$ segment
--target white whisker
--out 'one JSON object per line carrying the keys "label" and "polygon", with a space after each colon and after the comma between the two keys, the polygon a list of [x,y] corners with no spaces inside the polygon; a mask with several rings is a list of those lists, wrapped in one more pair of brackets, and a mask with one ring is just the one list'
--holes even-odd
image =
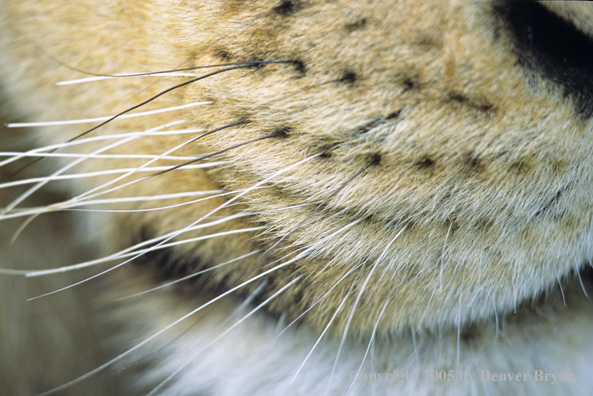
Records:
{"label": "white whisker", "polygon": [[451,223],[448,228],[447,234],[446,234],[442,249],[441,254],[439,269],[439,290],[442,291],[443,289],[443,274],[445,262],[445,251],[447,243],[448,238],[451,230],[452,224],[453,223]]}
{"label": "white whisker", "polygon": [[[65,287],[34,297],[27,299],[27,301],[31,301],[52,295],[82,284],[106,274],[122,266],[147,253],[158,250],[189,243],[201,241],[218,237],[261,230],[266,228],[263,226],[256,227],[234,230],[202,236],[160,245],[139,251],[135,251],[122,257],[123,258],[130,256],[135,256],[130,259],[111,267],[106,270],[77,282],[71,284]],[[26,274],[27,277],[35,276],[37,274]]]}
{"label": "white whisker", "polygon": [[80,376],[73,380],[66,383],[41,394],[40,396],[46,396],[54,394],[83,381],[88,378],[100,372],[121,360],[162,334],[188,318],[194,315],[198,312],[249,284],[270,274],[271,273],[292,263],[294,260],[290,260],[260,274],[255,276],[248,280],[236,286],[203,304],[153,334],[131,348],[105,363],[81,376]]}
{"label": "white whisker", "polygon": [[342,301],[338,308],[336,310],[321,334],[318,338],[313,346],[308,353],[289,383],[292,384],[314,351],[333,322],[344,305],[347,300],[349,296],[347,295]]}
{"label": "white whisker", "polygon": [[499,334],[499,321],[497,312],[495,299],[493,297],[493,307],[495,316],[496,334],[496,338],[498,338]]}
{"label": "white whisker", "polygon": [[320,302],[344,280],[348,276],[356,270],[360,268],[363,264],[359,264],[352,268],[344,275],[325,293],[308,308],[283,329],[274,339],[275,340],[283,334],[296,322],[302,317],[316,306]]}
{"label": "white whisker", "polygon": [[560,290],[563,302],[563,306],[567,307],[566,306],[566,301],[565,296],[560,278],[557,279],[557,280]]}
{"label": "white whisker", "polygon": [[418,351],[417,346],[416,334],[416,330],[413,328],[411,328],[412,342],[413,343],[414,355],[416,363],[416,368],[417,372],[420,372],[420,363]]}
{"label": "white whisker", "polygon": [[[263,288],[267,284],[267,280],[263,280],[257,287],[238,307],[233,310],[233,311],[218,327],[222,330],[223,327],[248,306],[255,297]],[[137,364],[142,361],[148,359],[149,357],[157,355],[160,351],[164,350],[169,346],[173,344],[194,327],[198,323],[194,323],[189,325],[186,329],[182,331],[172,338],[169,338],[165,344],[160,345],[157,349],[153,350],[147,354],[136,359],[132,364],[133,365]],[[130,366],[124,366],[117,371],[122,371],[126,370]]]}
{"label": "white whisker", "polygon": [[15,243],[18,237],[24,230],[38,215],[39,214],[36,214],[32,215],[23,221],[13,234],[10,240],[10,243],[13,244]]}
{"label": "white whisker", "polygon": [[324,201],[317,205],[315,209],[306,217],[299,222],[294,228],[284,235],[269,248],[266,252],[267,253],[273,249],[294,232],[301,227],[308,218],[310,216],[325,205],[336,195],[341,191],[351,182],[361,175],[366,171],[367,167],[365,167],[339,186],[336,190],[331,193]]}
{"label": "white whisker", "polygon": [[61,86],[79,84],[104,80],[115,79],[126,77],[197,77],[199,74],[191,73],[172,72],[170,73],[129,73],[117,74],[105,76],[97,76],[84,78],[80,79],[60,81],[56,83],[57,86]]}
{"label": "white whisker", "polygon": [[357,307],[365,290],[367,285],[379,264],[383,260],[392,244],[395,242],[407,227],[405,225],[392,239],[387,245],[381,254],[372,266],[371,270],[364,281],[358,294],[351,311],[347,322],[344,331],[329,378],[328,383],[325,394],[329,391],[335,370],[337,366],[341,352],[345,343],[347,335]]}
{"label": "white whisker", "polygon": [[462,284],[459,296],[458,308],[457,317],[457,348],[456,367],[459,367],[460,355],[460,349],[461,327],[461,314],[462,308],[463,290],[463,286],[465,283],[465,271],[463,274],[462,281],[461,285]]}
{"label": "white whisker", "polygon": [[[106,140],[110,140],[121,139],[133,136],[143,137],[158,136],[174,136],[201,132],[205,130],[201,128],[196,128],[192,129],[181,129],[161,131],[147,131],[137,132],[139,131],[117,134],[108,134],[96,136],[84,137],[78,139],[40,147],[25,152],[15,153],[0,153],[0,156],[10,156],[12,157],[0,162],[0,167],[16,161],[22,158],[29,157],[44,157],[39,155],[36,156],[32,154],[50,152],[46,154],[52,154],[55,150]],[[181,124],[185,122],[185,120],[180,120],[175,123],[177,124]],[[172,126],[176,124],[174,123],[169,125]],[[75,153],[67,153],[70,154],[77,154]],[[52,155],[44,155],[48,156]]]}
{"label": "white whisker", "polygon": [[[36,184],[30,188],[18,197],[6,207],[6,211],[10,211],[25,199],[44,186],[49,181],[44,181]],[[134,140],[138,138],[138,136],[133,136],[118,141],[98,149],[91,153],[91,155],[98,154]],[[83,157],[76,160],[64,166],[51,174],[50,177],[62,174],[67,170],[77,165],[87,159],[87,157]],[[162,129],[167,127],[172,124],[170,123],[150,129],[153,130],[157,130]]]}
{"label": "white whisker", "polygon": [[[27,216],[58,211],[77,211],[105,213],[126,213],[155,211],[169,209],[191,204],[219,197],[240,193],[245,190],[239,190],[228,192],[223,192],[220,190],[186,193],[181,193],[157,196],[137,197],[128,197],[94,200],[86,199],[97,196],[102,195],[113,190],[92,195],[79,202],[65,201],[41,207],[14,209],[11,214],[5,214],[0,216],[0,220]],[[160,207],[140,209],[116,209],[103,210],[97,209],[79,209],[80,206],[107,204],[126,202],[140,202],[172,198],[195,196],[196,195],[209,195],[208,197]],[[250,215],[268,213],[306,206],[310,204],[300,204],[287,207],[258,212],[249,213]],[[202,168],[207,164],[202,165],[188,166],[180,169],[190,169],[195,167]],[[157,167],[163,170],[167,170],[171,167]],[[144,168],[143,171],[156,168]],[[221,164],[217,162],[209,165],[216,165]],[[41,180],[46,180],[46,178],[38,178]],[[128,168],[132,170],[139,168]],[[69,178],[66,175],[65,179]],[[117,173],[123,173],[118,171]]]}
{"label": "white whisker", "polygon": [[[331,234],[324,237],[320,239],[314,243],[305,248],[301,248],[298,250],[302,250],[302,253],[299,253],[299,255],[303,254],[307,254],[308,252],[313,251],[320,246],[322,246],[330,239],[342,232],[352,227],[361,221],[360,219],[354,221],[347,225],[339,229]],[[271,265],[278,261],[279,261],[293,253],[289,253],[288,255],[275,261],[269,264]],[[266,251],[264,254],[268,253]]]}
{"label": "white whisker", "polygon": [[[85,206],[91,204],[101,204],[103,200],[89,201],[84,201],[74,207],[70,206],[68,208],[60,209],[58,210],[101,213],[130,213],[147,212],[165,210],[193,204],[211,199],[234,194],[243,190],[239,190],[237,191],[227,192],[209,196],[205,198],[196,199],[176,204],[149,208],[139,209],[90,209],[78,208],[78,206]],[[281,208],[267,211],[253,212],[243,212],[244,215],[249,216],[258,215],[278,211],[287,210],[291,208]],[[112,200],[117,203],[118,198]],[[211,216],[210,218],[216,218],[216,216]],[[1,216],[0,220],[2,220]]]}
{"label": "white whisker", "polygon": [[[114,270],[134,260],[151,251],[157,250],[161,246],[178,235],[186,231],[186,229],[194,226],[212,214],[217,212],[242,196],[268,182],[279,175],[284,173],[296,167],[321,155],[322,154],[316,154],[305,158],[283,169],[276,172],[267,178],[262,180],[219,206],[181,230],[176,231],[170,236],[158,243],[157,245],[143,251],[138,252],[132,257],[125,261],[99,273],[63,288],[28,300],[32,300],[54,294],[71,288],[91,280]],[[282,264],[278,267],[288,265],[292,262],[298,260],[299,256]],[[226,235],[238,232],[237,230],[227,232]],[[253,230],[259,229],[263,229],[266,227],[254,227]],[[187,243],[187,241],[183,241],[182,243]],[[29,273],[27,276],[31,276]],[[178,244],[174,242],[173,244]]]}
{"label": "white whisker", "polygon": [[101,205],[117,203],[140,202],[146,202],[156,200],[170,199],[194,196],[200,196],[207,195],[207,197],[188,201],[176,204],[163,206],[154,208],[122,210],[105,210],[79,209],[82,211],[106,212],[115,213],[124,213],[145,212],[175,208],[220,197],[231,195],[236,192],[224,192],[221,190],[213,190],[211,191],[203,191],[191,193],[187,193],[169,194],[161,196],[150,196],[128,197],[108,199],[102,199],[83,201],[76,204],[70,205],[65,208],[67,210],[78,210],[76,209],[71,209],[82,206],[97,205]]}
{"label": "white whisker", "polygon": [[6,268],[0,268],[0,275],[15,276],[24,276],[25,274],[26,273],[21,270],[18,270]]}
{"label": "white whisker", "polygon": [[418,331],[421,329],[422,322],[426,315],[429,310],[432,300],[436,292],[436,288],[433,288],[433,290],[430,297],[426,307],[422,316],[419,322],[418,323],[417,327],[416,327]]}
{"label": "white whisker", "polygon": [[[81,200],[84,198],[90,198],[118,190],[152,177],[152,175],[146,176],[123,184],[101,192],[93,194],[94,192],[99,191],[135,173],[135,170],[127,173],[92,189],[69,200],[69,201],[76,202]],[[142,169],[161,158],[168,155],[197,140],[204,136],[212,133],[218,130],[225,129],[228,127],[235,125],[233,124],[230,125],[221,127],[222,128],[212,130],[183,142],[176,146],[166,151],[154,159],[148,161],[137,168],[138,169]],[[176,170],[183,167],[173,167],[172,169]]]}
{"label": "white whisker", "polygon": [[388,305],[391,300],[390,296],[384,304],[377,320],[375,323],[371,336],[361,363],[358,369],[355,377],[351,380],[351,384],[347,391],[346,396],[350,393],[364,365],[364,364],[374,342],[378,326],[385,311]]}
{"label": "white whisker", "polygon": [[[68,174],[62,175],[57,175],[53,177],[49,176],[31,178],[8,182],[4,183],[0,183],[0,189],[8,188],[45,181],[71,180],[76,179],[81,179],[104,176],[108,175],[125,173],[136,170],[140,172],[152,173],[169,170],[171,166],[157,166],[155,167],[149,167],[141,169],[135,168],[125,168],[111,169],[93,172]],[[188,165],[187,167],[179,168],[181,170],[192,170],[206,168],[220,165],[224,165],[228,162],[220,161],[219,162],[215,162],[203,164],[196,164]]]}
{"label": "white whisker", "polygon": [[165,240],[167,241],[186,232],[189,232],[220,224],[238,218],[244,217],[247,215],[241,213],[229,216],[207,223],[185,227],[181,230],[177,230],[158,237],[143,241],[134,245],[107,256],[97,259],[87,261],[76,264],[51,269],[41,270],[22,270],[22,274],[28,277],[33,277],[49,275],[87,268],[93,266],[126,257],[129,257],[129,252],[134,252],[143,247]]}
{"label": "white whisker", "polygon": [[[178,235],[177,233],[183,233],[186,228],[192,227],[206,219],[229,205],[241,197],[267,183],[271,180],[278,176],[295,168],[321,155],[320,153],[305,158],[276,172],[270,176],[258,182],[252,186],[246,189],[239,194],[220,205],[206,214],[202,216],[193,222],[188,226],[176,232],[175,234],[160,242],[159,241],[159,245],[164,243]],[[134,258],[130,259],[133,260]]]}
{"label": "white whisker", "polygon": [[276,292],[236,322],[226,330],[211,341],[195,353],[188,359],[177,369],[166,378],[150,392],[147,396],[152,396],[175,376],[195,359],[198,357],[201,352],[216,342],[235,328],[241,324],[256,312],[266,305],[275,298],[286,290],[302,277],[297,277]]}
{"label": "white whisker", "polygon": [[583,292],[586,298],[588,299],[588,295],[586,291],[586,289],[584,285],[581,277],[580,272],[577,271],[576,274]]}
{"label": "white whisker", "polygon": [[178,161],[185,161],[194,160],[196,156],[170,156],[162,157],[158,155],[146,154],[89,154],[67,153],[34,153],[12,152],[0,152],[0,157],[12,157],[21,156],[18,158],[33,157],[39,157],[43,158],[47,157],[64,158],[77,158],[100,159],[162,159]]}
{"label": "white whisker", "polygon": [[200,275],[222,267],[231,264],[258,253],[262,252],[261,250],[257,250],[244,255],[225,262],[191,274],[173,281],[168,282],[147,290],[137,293],[118,299],[119,300],[126,300],[131,298],[140,296],[169,287],[187,280],[191,279]]}
{"label": "white whisker", "polygon": [[[104,117],[89,118],[85,119],[69,120],[21,123],[11,123],[7,124],[7,128],[41,127],[42,126],[57,126],[81,124],[108,121],[115,118],[112,116],[102,116]],[[115,119],[123,119],[140,117],[180,110],[193,107],[215,103],[211,101],[206,101],[204,102],[195,102],[183,105],[160,109],[136,113],[126,114],[121,115]]]}

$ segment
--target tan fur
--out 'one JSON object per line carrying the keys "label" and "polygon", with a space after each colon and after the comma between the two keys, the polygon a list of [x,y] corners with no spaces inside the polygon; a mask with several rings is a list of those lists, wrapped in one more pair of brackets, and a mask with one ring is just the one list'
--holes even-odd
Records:
{"label": "tan fur", "polygon": [[[535,336],[558,343],[556,329],[566,316],[584,321],[565,330],[578,336],[561,342],[568,356],[555,369],[582,370],[583,339],[589,337],[591,307],[584,299],[578,274],[593,256],[593,156],[593,119],[580,109],[584,100],[532,65],[537,54],[520,53],[503,15],[509,3],[478,1],[270,1],[171,2],[149,1],[5,1],[0,2],[2,86],[10,107],[9,121],[72,119],[116,114],[190,78],[124,77],[81,85],[53,86],[55,82],[82,77],[80,71],[102,75],[151,72],[198,66],[255,61],[276,62],[226,71],[172,91],[137,110],[144,111],[194,102],[210,102],[184,111],[114,121],[81,138],[145,130],[183,119],[179,128],[203,128],[203,132],[237,123],[180,148],[170,155],[191,157],[224,150],[207,161],[226,161],[225,165],[204,169],[175,169],[115,191],[103,199],[184,192],[222,190],[233,194],[165,210],[129,213],[89,214],[101,255],[186,227],[212,211],[200,224],[243,213],[251,214],[182,235],[184,239],[249,228],[263,228],[172,247],[173,263],[185,262],[190,269],[202,270],[257,250],[261,253],[207,273],[174,297],[179,303],[218,295],[294,257],[299,258],[269,275],[262,290],[256,281],[241,288],[238,301],[259,289],[259,303],[295,279],[295,283],[264,308],[273,318],[289,324],[322,297],[322,303],[298,320],[303,329],[319,335],[340,306],[328,336],[338,342],[345,333],[346,345],[369,339],[377,322],[379,341],[420,332],[424,345],[432,345],[441,331],[451,343],[459,342],[459,332],[469,329],[480,340],[462,350],[480,367],[480,345],[497,350],[496,321],[508,323],[505,335],[518,343]],[[190,135],[143,137],[109,150],[108,154],[162,154],[200,132]],[[593,40],[592,4],[574,3],[545,5]],[[69,127],[47,127],[35,132],[36,145],[63,143],[97,124]],[[84,160],[73,172],[141,167],[146,159]],[[123,279],[143,278],[163,262],[148,254],[143,266],[120,271]],[[110,181],[112,175],[76,180],[68,186],[75,195]],[[184,203],[184,199],[114,204],[111,209],[140,209]],[[64,151],[90,153],[106,145],[100,141]],[[454,347],[441,363],[453,367],[459,351]],[[160,159],[149,166],[175,166],[184,162]],[[171,323],[170,314],[154,308],[154,316]],[[270,135],[274,136],[225,151],[228,147]],[[221,68],[191,70],[199,77]]]}

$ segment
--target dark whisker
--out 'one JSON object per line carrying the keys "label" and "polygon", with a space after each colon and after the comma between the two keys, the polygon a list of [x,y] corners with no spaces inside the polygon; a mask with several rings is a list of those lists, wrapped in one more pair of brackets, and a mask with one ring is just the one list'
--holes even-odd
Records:
{"label": "dark whisker", "polygon": [[[278,132],[272,134],[239,143],[235,144],[224,149],[219,150],[199,157],[181,164],[177,165],[165,170],[158,172],[146,177],[147,178],[156,176],[172,171],[179,169],[183,167],[194,163],[220,154],[245,145],[266,139],[280,136],[284,136],[284,132]],[[245,121],[239,121],[234,124],[230,124],[229,126],[239,124]],[[210,133],[215,131],[211,131]]]}
{"label": "dark whisker", "polygon": [[[113,121],[122,116],[149,103],[170,92],[204,79],[221,73],[238,69],[247,68],[266,64],[270,64],[293,63],[293,61],[255,61],[249,62],[240,63],[236,65],[212,72],[202,76],[197,77],[176,85],[165,90],[134,106],[130,107],[95,126],[68,140],[65,142],[69,143],[81,138]],[[42,160],[42,158],[38,158],[19,169],[12,174],[11,177],[15,176],[29,167]],[[47,153],[55,152],[58,149],[53,149]]]}
{"label": "dark whisker", "polygon": [[233,62],[210,65],[195,66],[152,72],[122,74],[110,75],[112,74],[105,74],[85,73],[93,76],[100,77],[120,78],[149,76],[163,74],[180,72],[211,68],[240,66],[242,65],[246,66],[250,66],[262,64],[283,63],[294,63],[291,61],[244,61],[242,62]]}
{"label": "dark whisker", "polygon": [[215,71],[202,76],[197,77],[176,85],[158,93],[150,98],[119,113],[107,120],[68,140],[67,142],[71,142],[84,136],[92,132],[118,118],[119,117],[143,106],[172,91],[209,77],[225,72],[243,68],[247,68],[257,66],[262,64],[279,63],[290,63],[290,61],[258,61],[254,62],[249,62]]}

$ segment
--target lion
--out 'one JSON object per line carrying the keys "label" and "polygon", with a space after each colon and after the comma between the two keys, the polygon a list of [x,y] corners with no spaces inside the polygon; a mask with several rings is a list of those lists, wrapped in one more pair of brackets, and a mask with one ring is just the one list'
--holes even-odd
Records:
{"label": "lion", "polygon": [[593,308],[591,303],[593,239],[593,4],[585,2],[356,0],[158,1],[1,0],[0,81],[5,122],[0,160],[2,241],[2,394],[325,395],[591,395]]}

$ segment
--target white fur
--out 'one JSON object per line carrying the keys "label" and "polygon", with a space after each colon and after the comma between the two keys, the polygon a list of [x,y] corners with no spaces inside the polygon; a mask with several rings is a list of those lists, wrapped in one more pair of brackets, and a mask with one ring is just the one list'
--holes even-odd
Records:
{"label": "white fur", "polygon": [[[593,355],[593,344],[581,334],[593,334],[593,310],[589,304],[587,317],[585,312],[577,319],[558,317],[536,326],[508,324],[496,332],[496,323],[487,323],[490,330],[482,341],[469,347],[460,342],[458,364],[456,359],[458,343],[456,331],[443,334],[415,334],[416,348],[412,336],[398,336],[376,341],[367,356],[358,378],[356,376],[368,346],[368,340],[345,345],[332,376],[339,340],[322,340],[296,378],[291,382],[297,370],[319,337],[304,328],[290,328],[278,337],[284,326],[273,322],[259,314],[250,318],[222,337],[219,336],[248,311],[235,312],[229,322],[230,308],[216,306],[217,312],[200,317],[188,333],[182,331],[188,324],[169,334],[150,349],[159,351],[153,368],[145,373],[147,382],[165,378],[176,370],[181,370],[174,380],[164,383],[159,394],[182,395],[209,394],[219,396],[254,395],[377,395],[441,395],[445,396],[478,395],[590,395],[593,388],[593,379],[588,368],[587,357]],[[494,374],[527,374],[524,382],[514,382],[509,378],[497,381],[480,377],[487,372]],[[426,372],[452,370],[454,380],[445,382],[427,380]],[[375,377],[376,383],[370,384],[372,374],[393,374],[394,370],[405,376],[399,381],[394,376],[386,380]],[[566,356],[567,344],[578,344],[581,355]],[[549,375],[547,381],[535,379],[536,370],[557,376],[555,383]],[[560,382],[561,374],[574,374],[575,382]],[[461,372],[473,373],[473,382],[460,380]],[[418,381],[412,376],[418,372]]]}

